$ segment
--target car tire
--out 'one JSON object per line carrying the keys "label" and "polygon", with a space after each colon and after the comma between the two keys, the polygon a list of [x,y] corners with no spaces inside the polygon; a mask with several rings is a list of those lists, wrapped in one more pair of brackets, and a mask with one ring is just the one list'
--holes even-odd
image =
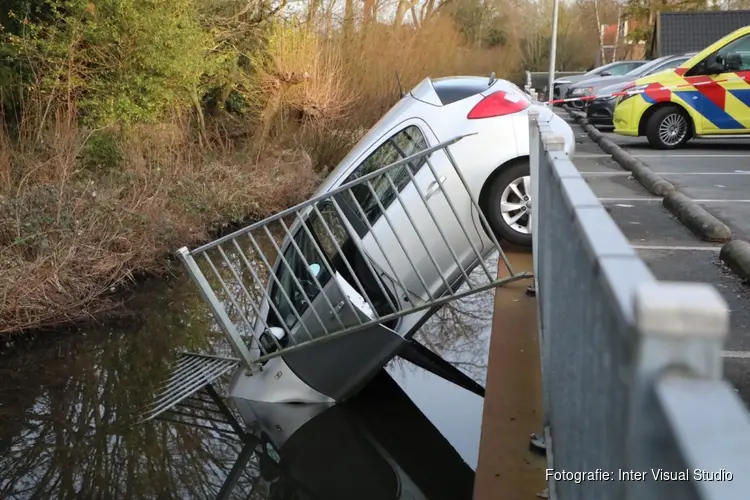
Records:
{"label": "car tire", "polygon": [[530,161],[526,159],[507,166],[491,182],[489,191],[490,195],[487,201],[485,214],[491,227],[497,238],[519,246],[532,247],[531,222],[531,192],[526,193],[526,189],[530,184]]}
{"label": "car tire", "polygon": [[691,131],[691,127],[690,118],[684,110],[676,106],[669,105],[659,108],[649,117],[646,126],[646,136],[651,146],[657,149],[675,149],[681,147],[690,139]]}

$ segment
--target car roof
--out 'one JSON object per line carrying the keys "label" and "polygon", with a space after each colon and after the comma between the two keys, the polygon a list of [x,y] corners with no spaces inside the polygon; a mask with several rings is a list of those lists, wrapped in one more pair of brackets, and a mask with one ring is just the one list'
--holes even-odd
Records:
{"label": "car roof", "polygon": [[590,71],[593,72],[603,69],[611,67],[617,65],[625,64],[640,63],[644,63],[648,61],[642,60],[621,60],[617,61],[611,62],[610,63],[600,66]]}

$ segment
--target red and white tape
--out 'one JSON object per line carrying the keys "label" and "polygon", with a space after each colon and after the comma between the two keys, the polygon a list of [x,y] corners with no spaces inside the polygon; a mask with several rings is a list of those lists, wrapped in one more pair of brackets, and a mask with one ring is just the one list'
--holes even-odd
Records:
{"label": "red and white tape", "polygon": [[[625,90],[626,91],[615,92],[610,94],[597,96],[593,95],[560,99],[548,101],[548,104],[554,104],[577,101],[586,101],[600,98],[624,96],[625,95],[633,95],[645,92],[642,90],[635,91]],[[656,91],[665,90],[674,90],[682,88],[691,88],[705,85],[737,81],[748,81],[747,79],[739,77],[740,78],[731,78],[719,80],[713,80],[691,83],[683,84],[675,86],[664,86],[652,89]]]}

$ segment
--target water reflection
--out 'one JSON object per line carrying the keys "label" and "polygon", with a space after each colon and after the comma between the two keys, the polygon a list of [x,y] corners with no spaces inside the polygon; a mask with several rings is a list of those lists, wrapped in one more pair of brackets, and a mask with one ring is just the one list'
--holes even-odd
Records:
{"label": "water reflection", "polygon": [[[432,376],[395,359],[389,368],[393,383],[381,377],[350,403],[329,409],[311,422],[310,430],[330,426],[332,434],[324,439],[320,431],[300,435],[279,446],[280,463],[287,476],[278,472],[264,478],[264,470],[273,454],[258,453],[258,443],[249,445],[233,432],[158,421],[132,425],[178,352],[183,350],[228,355],[228,347],[192,283],[182,278],[170,284],[150,284],[128,306],[134,312],[118,322],[116,327],[86,330],[67,338],[45,339],[43,346],[10,353],[0,360],[0,498],[205,499],[216,498],[239,458],[248,457],[229,498],[340,498],[333,496],[312,496],[295,485],[323,463],[329,463],[333,482],[355,475],[355,453],[365,453],[349,448],[359,442],[366,452],[402,458],[362,458],[360,475],[384,460],[393,471],[393,459],[412,479],[420,474],[447,481],[430,493],[431,484],[416,484],[423,498],[448,498],[439,492],[454,492],[453,499],[470,498],[451,488],[450,477],[463,488],[473,480],[471,451],[478,445],[477,407],[481,418],[481,398],[470,395],[479,405],[462,400],[466,391],[453,387],[456,397],[442,390],[437,417],[422,403]],[[445,308],[423,328],[418,339],[483,383],[485,368],[492,294],[479,294]],[[396,400],[412,402],[433,420],[435,426],[415,417],[408,427],[405,422],[417,412]],[[455,456],[438,460],[429,449],[457,449],[464,461]],[[446,444],[441,433],[472,445]],[[301,443],[297,452],[288,452],[294,439]],[[355,434],[344,440],[344,429],[350,427]],[[394,387],[403,387],[409,396],[400,396]],[[400,431],[408,434],[391,443]]]}
{"label": "water reflection", "polygon": [[[490,291],[467,296],[460,300],[447,303],[430,319],[415,336],[418,341],[463,371],[480,384],[484,385],[487,368],[487,355],[491,332],[491,324],[494,307],[494,293]],[[471,273],[470,277],[474,286],[481,286],[488,282],[482,269],[478,268]],[[418,369],[412,364],[397,359],[394,364],[401,370],[413,373]],[[497,255],[487,259],[487,264],[490,269],[497,269]],[[464,286],[458,292],[464,292],[468,288]]]}

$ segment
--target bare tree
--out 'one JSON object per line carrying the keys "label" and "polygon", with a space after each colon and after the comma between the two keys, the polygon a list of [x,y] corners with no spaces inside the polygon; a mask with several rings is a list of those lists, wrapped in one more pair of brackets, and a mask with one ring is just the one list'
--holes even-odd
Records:
{"label": "bare tree", "polygon": [[594,0],[594,9],[597,28],[599,39],[599,48],[601,60],[602,64],[606,62],[606,59],[604,45],[604,33],[603,26],[601,22],[599,7],[599,0]]}

